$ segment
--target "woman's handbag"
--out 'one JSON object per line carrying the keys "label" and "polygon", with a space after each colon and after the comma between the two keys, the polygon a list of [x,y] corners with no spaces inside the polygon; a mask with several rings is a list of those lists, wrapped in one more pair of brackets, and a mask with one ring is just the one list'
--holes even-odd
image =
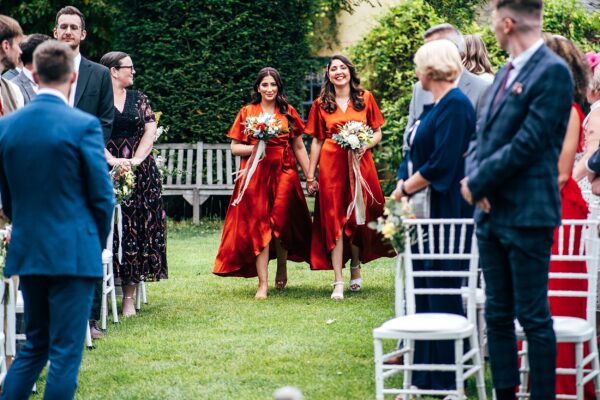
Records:
{"label": "woman's handbag", "polygon": [[[416,218],[421,219],[429,219],[431,214],[431,187],[427,186],[418,192],[413,194],[410,198],[410,202],[412,205]],[[409,177],[413,175],[413,165],[410,156],[415,135],[420,122],[418,119],[408,132],[408,136],[405,142],[405,149],[408,150],[408,161],[407,168]]]}

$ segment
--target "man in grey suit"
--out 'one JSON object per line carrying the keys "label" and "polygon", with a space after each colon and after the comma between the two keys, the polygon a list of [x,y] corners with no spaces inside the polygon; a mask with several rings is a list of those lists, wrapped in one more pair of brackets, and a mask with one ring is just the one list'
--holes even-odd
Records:
{"label": "man in grey suit", "polygon": [[[463,68],[463,70],[457,81],[457,86],[469,99],[477,112],[477,119],[479,119],[480,112],[480,108],[491,83],[479,77]],[[454,43],[458,49],[462,58],[465,52],[465,44],[463,36],[452,24],[445,23],[433,26],[426,31],[423,36],[425,42],[429,42],[435,40],[445,39]],[[410,103],[408,121],[405,131],[404,137],[407,138],[411,129],[423,111],[424,105],[433,103],[433,98],[431,93],[423,89],[419,81],[413,86],[413,95]],[[474,154],[474,150],[475,138],[473,138],[469,147],[468,154],[470,155]],[[467,162],[467,172],[470,171],[471,162]],[[395,192],[399,191],[399,186]]]}
{"label": "man in grey suit", "polygon": [[21,42],[20,46],[22,51],[21,58],[23,65],[23,69],[12,81],[12,83],[16,84],[20,89],[24,99],[24,104],[28,104],[37,95],[38,87],[33,78],[33,53],[38,46],[45,41],[51,39],[48,35],[40,34],[36,34],[28,35],[25,41]]}
{"label": "man in grey suit", "polygon": [[[463,68],[463,71],[458,79],[457,86],[469,99],[478,113],[483,98],[486,92],[492,84]],[[445,24],[436,25],[428,29],[423,36],[425,42],[442,39],[451,40],[457,47],[462,58],[465,52],[465,46],[464,39],[459,31],[452,24],[444,23]],[[410,103],[409,112],[409,117],[405,132],[407,133],[421,114],[425,105],[433,102],[431,93],[423,89],[419,81],[414,85],[413,92],[413,96]]]}

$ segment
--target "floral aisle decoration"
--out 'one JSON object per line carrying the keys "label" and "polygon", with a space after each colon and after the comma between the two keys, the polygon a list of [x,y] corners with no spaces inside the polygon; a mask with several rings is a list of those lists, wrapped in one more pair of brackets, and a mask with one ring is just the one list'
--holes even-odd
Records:
{"label": "floral aisle decoration", "polygon": [[119,238],[118,253],[118,258],[120,262],[122,259],[122,240],[123,230],[122,213],[121,204],[131,199],[131,197],[135,186],[135,176],[133,168],[127,165],[118,164],[113,167],[110,174],[113,184],[113,189],[116,200],[115,216],[117,225],[117,230]]}
{"label": "floral aisle decoration", "polygon": [[237,197],[232,204],[234,206],[238,205],[241,201],[251,179],[265,153],[266,145],[266,141],[289,131],[287,129],[283,129],[281,121],[272,114],[262,113],[258,116],[249,116],[243,123],[245,127],[244,133],[250,138],[254,138],[258,140],[253,149],[245,168],[238,172],[239,176],[236,180],[241,180],[242,184]]}
{"label": "floral aisle decoration", "polygon": [[383,216],[378,218],[377,221],[373,221],[368,224],[370,228],[382,234],[384,240],[388,240],[392,245],[398,254],[403,253],[406,242],[407,235],[412,235],[414,226],[408,226],[402,223],[406,219],[415,219],[416,217],[412,204],[404,197],[401,202],[393,202],[393,206],[385,207]]}
{"label": "floral aisle decoration", "polygon": [[367,192],[374,201],[373,194],[368,184],[361,175],[360,166],[360,159],[358,155],[359,150],[372,142],[374,135],[373,129],[364,123],[359,121],[350,121],[339,127],[338,133],[332,135],[332,139],[342,148],[348,150],[348,161],[352,201],[348,207],[347,212],[347,219],[354,213],[357,225],[365,225],[366,210],[363,190]]}

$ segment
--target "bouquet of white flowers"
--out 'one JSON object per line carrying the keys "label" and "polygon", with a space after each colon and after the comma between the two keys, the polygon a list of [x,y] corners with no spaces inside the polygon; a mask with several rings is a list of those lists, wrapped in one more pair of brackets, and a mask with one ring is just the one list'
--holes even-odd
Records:
{"label": "bouquet of white flowers", "polygon": [[130,199],[134,189],[135,185],[135,176],[133,171],[130,167],[126,167],[122,165],[115,165],[110,172],[110,175],[113,182],[113,189],[118,205]]}
{"label": "bouquet of white flowers", "polygon": [[359,121],[349,121],[342,125],[338,126],[339,130],[338,133],[332,135],[332,139],[343,149],[348,149],[348,160],[350,172],[350,187],[353,200],[350,204],[347,210],[347,218],[350,218],[354,211],[357,225],[364,225],[366,216],[366,210],[363,193],[363,189],[375,200],[374,196],[367,183],[361,175],[360,166],[360,159],[357,152],[366,145],[371,143],[374,136],[374,130],[364,123]]}
{"label": "bouquet of white flowers", "polygon": [[272,114],[262,113],[258,116],[250,116],[242,123],[245,127],[244,134],[259,140],[255,145],[245,168],[238,172],[239,176],[236,180],[242,180],[241,188],[236,199],[233,201],[232,205],[235,206],[240,203],[247,187],[254,173],[266,150],[266,141],[290,131],[286,129],[283,129],[281,121]]}
{"label": "bouquet of white flowers", "polygon": [[364,123],[359,121],[350,121],[339,127],[338,133],[332,135],[332,139],[342,147],[342,148],[352,150],[357,150],[368,144],[370,144],[374,136],[374,132],[373,129]]}

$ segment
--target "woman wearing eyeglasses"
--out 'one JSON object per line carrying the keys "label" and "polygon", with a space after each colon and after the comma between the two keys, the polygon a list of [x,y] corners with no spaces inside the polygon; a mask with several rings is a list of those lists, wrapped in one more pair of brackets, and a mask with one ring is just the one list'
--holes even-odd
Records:
{"label": "woman wearing eyeglasses", "polygon": [[[120,277],[123,288],[123,316],[135,315],[133,296],[137,284],[142,281],[156,281],[167,278],[166,241],[166,220],[161,193],[161,180],[159,170],[151,153],[157,128],[155,117],[147,98],[141,91],[126,89],[133,84],[135,71],[131,57],[123,52],[109,52],[101,58],[100,63],[110,69],[114,96],[115,117],[111,136],[106,145],[105,153],[109,166],[122,165],[135,167],[135,186],[131,198],[121,204],[122,216],[122,237],[115,231],[113,247],[115,277]],[[122,250],[120,261],[118,253],[119,244]]]}

